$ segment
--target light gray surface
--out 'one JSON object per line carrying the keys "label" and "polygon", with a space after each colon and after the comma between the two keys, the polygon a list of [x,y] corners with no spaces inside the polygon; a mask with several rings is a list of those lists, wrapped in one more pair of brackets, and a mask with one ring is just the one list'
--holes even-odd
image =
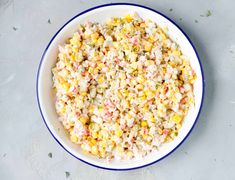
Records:
{"label": "light gray surface", "polygon": [[[206,80],[206,86],[205,101],[202,113],[193,131],[186,141],[172,154],[160,162],[144,169],[125,172],[116,172],[98,169],[85,164],[72,157],[58,145],[44,125],[37,106],[35,88],[36,73],[41,56],[47,44],[55,32],[71,17],[84,10],[96,5],[111,2],[103,0],[44,0],[40,1],[24,0],[0,0],[0,123],[0,179],[4,180],[29,179],[53,179],[57,180],[66,179],[64,171],[69,171],[71,175],[68,179],[99,179],[110,180],[129,179],[162,180],[171,179],[192,180],[224,179],[229,180],[235,179],[235,140],[235,78],[235,14],[234,10],[235,0],[200,0],[196,1],[182,0],[157,0],[153,1],[145,0],[130,1],[151,7],[167,15],[183,28],[193,41],[199,53],[202,62]],[[206,14],[207,10],[211,10],[213,16],[201,18],[200,14]],[[53,154],[52,158],[47,157],[49,152]],[[47,23],[48,19],[52,20],[51,24]],[[170,7],[174,11],[169,11]]]}

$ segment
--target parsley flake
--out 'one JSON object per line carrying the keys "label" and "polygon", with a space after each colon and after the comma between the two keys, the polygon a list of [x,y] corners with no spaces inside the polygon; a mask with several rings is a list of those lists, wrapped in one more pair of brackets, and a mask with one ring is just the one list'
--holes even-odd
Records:
{"label": "parsley flake", "polygon": [[50,153],[52,152],[48,153],[48,157],[52,158],[52,153]]}
{"label": "parsley flake", "polygon": [[212,15],[211,11],[209,9],[206,14],[206,17],[208,17]]}
{"label": "parsley flake", "polygon": [[65,172],[65,173],[67,179],[70,175],[70,172],[65,171],[67,172]]}
{"label": "parsley flake", "polygon": [[13,27],[11,28],[15,31],[19,30],[17,29],[19,28]]}

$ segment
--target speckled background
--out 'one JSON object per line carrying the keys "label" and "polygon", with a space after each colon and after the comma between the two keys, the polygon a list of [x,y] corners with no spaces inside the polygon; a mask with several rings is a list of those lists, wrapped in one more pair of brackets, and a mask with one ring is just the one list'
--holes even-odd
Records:
{"label": "speckled background", "polygon": [[[55,141],[49,133],[40,116],[36,101],[35,87],[36,73],[41,56],[47,44],[53,35],[68,19],[82,11],[96,5],[122,1],[92,0],[42,0],[38,1],[26,0],[0,0],[0,123],[0,180],[30,179],[37,180],[41,179],[58,180],[62,179],[85,180],[95,179],[100,180],[121,179],[168,180],[199,180],[218,179],[235,180],[235,140],[235,52],[235,0],[229,0],[174,0],[136,0],[128,1],[152,7],[173,19],[179,26],[183,28],[195,44],[201,58],[206,80],[206,88],[205,101],[202,113],[192,133],[182,146],[164,160],[147,168],[124,172],[116,172],[98,169],[87,165],[77,160],[64,151]],[[205,16],[209,10],[213,13],[209,17]],[[70,172],[70,176],[66,178],[65,171]],[[52,158],[48,157],[48,152],[52,152]]]}

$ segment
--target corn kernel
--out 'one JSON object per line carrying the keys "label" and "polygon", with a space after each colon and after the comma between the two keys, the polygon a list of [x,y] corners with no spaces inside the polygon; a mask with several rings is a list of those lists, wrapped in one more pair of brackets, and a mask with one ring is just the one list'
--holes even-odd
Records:
{"label": "corn kernel", "polygon": [[96,140],[92,138],[90,141],[91,144],[94,145],[96,144]]}
{"label": "corn kernel", "polygon": [[153,98],[155,94],[154,93],[154,92],[148,89],[148,90],[145,91],[145,94],[149,100],[150,99]]}
{"label": "corn kernel", "polygon": [[60,112],[63,113],[67,110],[66,109],[64,106],[63,108],[61,108]]}
{"label": "corn kernel", "polygon": [[93,74],[94,70],[94,68],[90,67],[89,66],[88,72],[91,74]]}
{"label": "corn kernel", "polygon": [[119,129],[116,131],[116,135],[119,137],[121,137],[123,133],[123,131]]}
{"label": "corn kernel", "polygon": [[83,116],[79,118],[80,122],[83,122],[81,123],[85,124],[90,120],[86,117],[83,117]]}
{"label": "corn kernel", "polygon": [[101,84],[105,81],[105,79],[103,75],[100,75],[98,79],[98,83]]}
{"label": "corn kernel", "polygon": [[142,83],[146,80],[145,79],[143,75],[139,75],[137,78],[137,82],[141,84]]}
{"label": "corn kernel", "polygon": [[105,67],[105,64],[101,62],[102,63],[98,63],[97,65],[99,69],[101,69]]}
{"label": "corn kernel", "polygon": [[98,139],[102,139],[103,137],[103,135],[100,131],[98,134]]}
{"label": "corn kernel", "polygon": [[69,90],[70,86],[66,81],[65,83],[62,84],[64,85],[62,85],[65,91],[67,92]]}
{"label": "corn kernel", "polygon": [[97,132],[93,132],[92,135],[92,137],[96,139],[97,137],[98,139],[98,133]]}
{"label": "corn kernel", "polygon": [[124,20],[128,22],[131,22],[133,19],[129,13],[128,15],[124,17]]}
{"label": "corn kernel", "polygon": [[159,128],[158,130],[157,128],[157,131],[161,136],[163,132],[163,130]]}
{"label": "corn kernel", "polygon": [[73,133],[70,137],[71,141],[75,143],[78,142],[78,137],[74,134]]}
{"label": "corn kernel", "polygon": [[147,104],[142,108],[143,112],[145,112],[149,111],[149,108]]}
{"label": "corn kernel", "polygon": [[148,125],[147,121],[142,121],[141,124],[142,127],[147,127]]}
{"label": "corn kernel", "polygon": [[87,95],[87,92],[81,92],[80,95],[84,97]]}
{"label": "corn kernel", "polygon": [[94,155],[98,155],[98,150],[97,146],[92,146],[91,151],[92,154]]}
{"label": "corn kernel", "polygon": [[174,115],[172,118],[173,121],[177,124],[178,124],[182,121],[182,117],[179,115]]}
{"label": "corn kernel", "polygon": [[145,51],[150,52],[152,48],[152,44],[148,42],[145,42],[144,49]]}
{"label": "corn kernel", "polygon": [[152,117],[151,119],[150,117],[150,121],[154,123],[156,122],[156,118]]}

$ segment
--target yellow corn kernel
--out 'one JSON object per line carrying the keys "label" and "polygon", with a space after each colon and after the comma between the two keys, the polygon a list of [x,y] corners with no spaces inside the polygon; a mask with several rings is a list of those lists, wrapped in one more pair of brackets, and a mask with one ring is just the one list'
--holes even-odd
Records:
{"label": "yellow corn kernel", "polygon": [[163,132],[163,130],[159,128],[158,130],[157,128],[157,132],[161,135]]}
{"label": "yellow corn kernel", "polygon": [[156,118],[152,117],[150,119],[151,122],[155,123],[156,122]]}
{"label": "yellow corn kernel", "polygon": [[182,117],[179,115],[174,115],[172,118],[173,121],[177,124],[178,124],[182,121]]}
{"label": "yellow corn kernel", "polygon": [[145,89],[145,94],[149,100],[150,99],[153,98],[155,96],[154,92],[148,89],[146,91]]}
{"label": "yellow corn kernel", "polygon": [[90,153],[86,150],[85,149],[85,144],[81,144],[82,151],[86,153],[84,154],[86,154]]}
{"label": "yellow corn kernel", "polygon": [[166,35],[164,33],[160,33],[160,35],[163,41],[166,40]]}
{"label": "yellow corn kernel", "polygon": [[121,137],[123,133],[124,132],[120,129],[119,129],[117,130],[116,131],[116,136]]}
{"label": "yellow corn kernel", "polygon": [[92,154],[94,155],[98,155],[98,150],[97,146],[92,146],[91,151]]}
{"label": "yellow corn kernel", "polygon": [[137,63],[135,62],[133,62],[130,64],[131,68],[136,69],[137,69]]}
{"label": "yellow corn kernel", "polygon": [[105,81],[104,75],[100,75],[98,79],[98,83],[101,84]]}
{"label": "yellow corn kernel", "polygon": [[88,111],[89,113],[93,113],[94,111],[94,106],[90,105],[92,106],[89,106]]}
{"label": "yellow corn kernel", "polygon": [[130,151],[129,152],[128,150],[127,155],[130,159],[133,155],[134,154]]}
{"label": "yellow corn kernel", "polygon": [[63,108],[61,108],[60,112],[63,113],[67,110],[66,109],[64,106]]}
{"label": "yellow corn kernel", "polygon": [[192,84],[193,84],[196,78],[197,77],[193,77],[189,79],[189,83]]}
{"label": "yellow corn kernel", "polygon": [[103,135],[100,131],[98,134],[98,139],[102,139],[103,137]]}
{"label": "yellow corn kernel", "polygon": [[120,47],[119,46],[119,43],[117,42],[113,42],[113,46],[116,48]]}
{"label": "yellow corn kernel", "polygon": [[107,147],[107,143],[105,139],[100,142],[101,147],[106,148]]}
{"label": "yellow corn kernel", "polygon": [[80,95],[84,97],[87,95],[87,92],[81,92]]}
{"label": "yellow corn kernel", "polygon": [[97,67],[95,68],[93,73],[96,74],[98,74],[99,70],[99,68]]}
{"label": "yellow corn kernel", "polygon": [[137,82],[141,84],[142,83],[146,80],[145,79],[143,75],[139,75],[136,80],[137,80]]}
{"label": "yellow corn kernel", "polygon": [[97,141],[95,139],[91,138],[90,143],[93,145],[95,145]]}
{"label": "yellow corn kernel", "polygon": [[75,56],[76,55],[71,55],[70,57],[73,63],[74,62],[76,61]]}
{"label": "yellow corn kernel", "polygon": [[81,123],[86,124],[89,120],[89,118],[85,117],[84,118],[83,116],[79,118],[80,122],[83,122]]}
{"label": "yellow corn kernel", "polygon": [[101,69],[105,67],[105,64],[101,62],[97,64],[98,68]]}
{"label": "yellow corn kernel", "polygon": [[62,84],[62,86],[66,92],[68,91],[70,87],[69,83],[65,82]]}
{"label": "yellow corn kernel", "polygon": [[167,136],[165,140],[165,142],[171,142],[173,139],[169,136]]}
{"label": "yellow corn kernel", "polygon": [[152,36],[150,37],[149,37],[148,41],[151,43],[155,42],[154,41],[154,37]]}
{"label": "yellow corn kernel", "polygon": [[89,66],[88,72],[91,74],[93,74],[94,70],[94,68],[90,67]]}
{"label": "yellow corn kernel", "polygon": [[99,45],[103,45],[104,41],[104,37],[102,36],[100,36],[97,41],[98,46]]}
{"label": "yellow corn kernel", "polygon": [[189,66],[190,64],[189,60],[184,59],[182,64],[185,66]]}
{"label": "yellow corn kernel", "polygon": [[93,132],[92,135],[92,137],[96,139],[97,137],[98,139],[98,133],[97,132]]}
{"label": "yellow corn kernel", "polygon": [[181,54],[182,53],[178,50],[174,50],[173,53],[174,56],[180,56]]}
{"label": "yellow corn kernel", "polygon": [[73,134],[70,136],[70,140],[74,143],[78,142],[78,138],[77,135]]}
{"label": "yellow corn kernel", "polygon": [[147,127],[148,125],[147,121],[142,121],[141,124],[142,127]]}
{"label": "yellow corn kernel", "polygon": [[102,106],[98,108],[99,113],[103,113],[104,111],[104,106],[103,108]]}
{"label": "yellow corn kernel", "polygon": [[125,21],[130,22],[133,20],[133,19],[130,14],[129,14],[125,16],[124,19]]}
{"label": "yellow corn kernel", "polygon": [[120,145],[119,144],[116,148],[118,152],[123,152],[123,147]]}
{"label": "yellow corn kernel", "polygon": [[124,50],[129,50],[129,46],[127,44],[123,44],[122,46]]}
{"label": "yellow corn kernel", "polygon": [[98,39],[99,35],[96,31],[95,33],[91,34],[91,38],[94,39]]}
{"label": "yellow corn kernel", "polygon": [[143,112],[145,112],[149,111],[149,108],[147,104],[142,108]]}
{"label": "yellow corn kernel", "polygon": [[127,90],[122,90],[121,93],[124,97],[127,97],[129,95],[129,91]]}
{"label": "yellow corn kernel", "polygon": [[149,42],[145,42],[144,49],[145,51],[150,52],[152,48],[152,44]]}

